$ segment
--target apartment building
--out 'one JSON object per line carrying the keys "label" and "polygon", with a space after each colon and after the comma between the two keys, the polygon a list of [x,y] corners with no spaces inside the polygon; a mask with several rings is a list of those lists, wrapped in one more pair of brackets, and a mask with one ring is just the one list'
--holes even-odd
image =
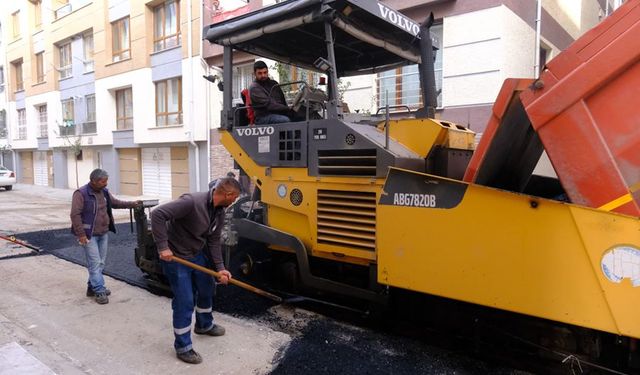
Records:
{"label": "apartment building", "polygon": [[100,166],[110,172],[110,189],[116,193],[163,198],[174,198],[185,192],[206,189],[208,181],[208,129],[204,79],[199,78],[209,70],[201,58],[201,2],[189,0],[30,0],[3,3],[3,43],[6,53],[5,64],[7,101],[6,112],[9,144],[15,157],[14,167],[20,182],[64,188],[74,188],[85,183],[91,170]]}

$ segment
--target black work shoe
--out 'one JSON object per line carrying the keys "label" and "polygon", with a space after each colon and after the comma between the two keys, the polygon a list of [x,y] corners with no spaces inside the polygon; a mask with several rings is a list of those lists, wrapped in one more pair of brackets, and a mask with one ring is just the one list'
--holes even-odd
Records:
{"label": "black work shoe", "polygon": [[[86,296],[89,297],[95,297],[96,294],[95,293],[91,287],[87,287]],[[105,288],[106,295],[109,296],[111,295],[111,291],[109,289]]]}
{"label": "black work shoe", "polygon": [[219,336],[223,336],[226,332],[225,328],[219,325],[215,324],[213,327],[208,330],[201,330],[197,328],[193,329],[196,334],[202,335]]}
{"label": "black work shoe", "polygon": [[99,292],[95,294],[95,299],[98,304],[108,304],[109,302],[109,300],[106,292]]}
{"label": "black work shoe", "polygon": [[188,351],[183,353],[176,353],[178,359],[182,360],[184,362],[192,364],[198,364],[202,362],[202,357],[196,352],[192,349]]}

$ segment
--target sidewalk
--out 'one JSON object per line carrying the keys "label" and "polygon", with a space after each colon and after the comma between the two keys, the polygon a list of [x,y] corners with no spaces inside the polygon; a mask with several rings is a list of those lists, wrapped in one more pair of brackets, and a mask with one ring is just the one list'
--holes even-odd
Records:
{"label": "sidewalk", "polygon": [[196,366],[183,363],[176,358],[172,345],[173,341],[170,299],[153,295],[142,289],[105,277],[107,283],[113,292],[108,305],[99,305],[85,295],[86,269],[49,255],[0,260],[0,374],[18,375],[49,374],[168,374],[187,373],[191,375],[204,374],[243,374],[266,373],[272,368],[279,352],[290,342],[289,336],[262,326],[254,322],[214,313],[216,321],[227,328],[227,335],[220,337],[193,335],[194,347],[203,356],[204,362]]}

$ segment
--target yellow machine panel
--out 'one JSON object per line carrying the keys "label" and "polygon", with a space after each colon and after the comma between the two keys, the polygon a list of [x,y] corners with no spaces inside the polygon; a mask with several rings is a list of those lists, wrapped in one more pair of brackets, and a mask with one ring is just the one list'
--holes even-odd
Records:
{"label": "yellow machine panel", "polygon": [[631,283],[640,284],[640,221],[635,218],[465,183],[414,172],[392,169],[385,185],[378,209],[379,220],[378,243],[378,274],[380,283],[408,289],[634,337],[640,337],[640,322],[637,318],[637,308],[640,304],[640,292]]}
{"label": "yellow machine panel", "polygon": [[[434,119],[404,119],[389,121],[389,136],[413,151],[423,158],[428,156],[434,145],[465,150],[470,150],[474,149],[475,136],[474,132],[462,126],[447,122]],[[385,132],[385,123],[381,122],[378,126],[379,130]]]}

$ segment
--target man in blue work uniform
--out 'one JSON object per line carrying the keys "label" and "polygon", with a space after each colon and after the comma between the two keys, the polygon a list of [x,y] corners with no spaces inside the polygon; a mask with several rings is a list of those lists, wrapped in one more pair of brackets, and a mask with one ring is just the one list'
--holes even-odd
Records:
{"label": "man in blue work uniform", "polygon": [[196,322],[194,330],[196,334],[215,336],[224,335],[225,329],[214,322],[212,312],[214,294],[214,279],[208,275],[171,260],[174,256],[186,259],[198,265],[214,269],[220,273],[219,283],[227,284],[232,275],[225,269],[221,249],[220,233],[224,223],[225,209],[237,199],[240,193],[240,186],[237,180],[229,177],[218,179],[217,184],[210,191],[185,194],[173,201],[156,207],[151,214],[152,231],[162,265],[164,274],[169,281],[174,297],[172,303],[173,314],[174,346],[178,359],[188,363],[197,364],[203,362],[201,357],[192,347],[191,332],[192,315],[195,307]]}

